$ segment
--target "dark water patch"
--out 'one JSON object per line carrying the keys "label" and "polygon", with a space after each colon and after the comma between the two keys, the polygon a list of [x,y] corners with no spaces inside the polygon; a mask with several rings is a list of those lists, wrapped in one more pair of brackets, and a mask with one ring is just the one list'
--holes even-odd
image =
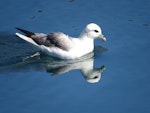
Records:
{"label": "dark water patch", "polygon": [[142,25],[145,26],[147,27],[150,26],[150,24],[146,23]]}
{"label": "dark water patch", "polygon": [[44,11],[40,9],[36,12],[41,13]]}
{"label": "dark water patch", "polygon": [[34,53],[34,49],[31,48],[29,44],[21,40],[13,34],[1,33],[0,34],[0,67],[9,65],[17,63],[23,60],[22,59],[22,58],[27,55],[32,53],[33,51]]}
{"label": "dark water patch", "polygon": [[70,2],[74,2],[76,0],[67,0]]}

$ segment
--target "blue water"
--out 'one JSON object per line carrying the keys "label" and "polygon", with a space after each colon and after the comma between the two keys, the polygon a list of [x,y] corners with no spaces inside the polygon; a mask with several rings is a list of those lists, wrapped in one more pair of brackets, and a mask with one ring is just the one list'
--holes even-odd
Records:
{"label": "blue water", "polygon": [[[118,0],[114,1],[110,0],[94,0],[90,1],[84,0],[60,0],[42,1],[32,0],[28,1],[24,0],[0,0],[0,13],[1,17],[0,22],[0,113],[79,113],[149,113],[150,111],[149,104],[150,106],[150,71],[149,67],[150,61],[150,51],[149,53],[150,45],[150,0]],[[15,27],[19,27],[38,32],[48,33],[52,31],[62,31],[73,36],[78,36],[87,23],[94,22],[100,25],[107,40],[106,44],[97,39],[95,42],[95,51],[81,60],[73,61],[64,61],[43,55],[37,55],[30,57],[37,52],[31,45],[13,35],[16,32]],[[85,74],[83,71],[84,67],[91,71],[90,75]]]}

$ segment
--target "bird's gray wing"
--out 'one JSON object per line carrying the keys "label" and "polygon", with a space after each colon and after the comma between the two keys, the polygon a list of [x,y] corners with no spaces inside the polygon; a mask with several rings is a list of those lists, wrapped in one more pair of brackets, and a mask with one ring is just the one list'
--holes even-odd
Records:
{"label": "bird's gray wing", "polygon": [[61,32],[53,32],[47,35],[47,41],[51,42],[49,43],[56,47],[67,51],[71,48],[73,44],[69,37],[63,33]]}
{"label": "bird's gray wing", "polygon": [[53,46],[55,45],[51,43],[50,40],[47,40],[48,36],[47,38],[48,35],[47,34],[39,33],[35,33],[35,34],[30,36],[30,38],[31,38],[39,45],[43,45],[49,47]]}
{"label": "bird's gray wing", "polygon": [[43,45],[47,47],[54,47],[62,49],[66,51],[67,51],[71,48],[73,44],[69,37],[63,33],[61,32],[53,32],[48,34],[38,33],[34,33],[20,28],[16,28],[19,30],[25,33],[26,35],[26,36],[30,37],[33,41],[39,45]]}
{"label": "bird's gray wing", "polygon": [[18,30],[22,32],[28,37],[32,39],[36,44],[41,45],[49,46],[53,46],[53,43],[52,45],[48,39],[47,41],[47,34],[39,33],[34,33],[30,31],[19,28],[15,28]]}

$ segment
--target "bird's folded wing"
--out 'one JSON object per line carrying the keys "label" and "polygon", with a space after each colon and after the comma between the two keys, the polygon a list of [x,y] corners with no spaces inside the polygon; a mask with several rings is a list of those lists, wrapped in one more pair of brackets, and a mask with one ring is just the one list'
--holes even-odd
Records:
{"label": "bird's folded wing", "polygon": [[33,33],[29,31],[23,29],[17,28],[19,30],[25,33],[27,35],[23,35],[19,33],[16,33],[16,35],[30,43],[32,43],[32,44],[37,46],[39,45],[43,45],[47,47],[53,47],[61,49],[67,51],[73,46],[73,43],[68,36],[61,32],[55,32],[47,34],[39,33]]}
{"label": "bird's folded wing", "polygon": [[71,48],[73,45],[73,43],[68,36],[61,32],[54,32],[52,33],[51,33],[47,35],[47,39],[50,43],[51,44],[56,47],[67,51],[70,49],[71,49]]}

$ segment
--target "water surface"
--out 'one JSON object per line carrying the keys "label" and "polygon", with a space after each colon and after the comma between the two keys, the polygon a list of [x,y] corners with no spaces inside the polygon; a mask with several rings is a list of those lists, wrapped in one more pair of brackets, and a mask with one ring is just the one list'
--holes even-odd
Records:
{"label": "water surface", "polygon": [[[110,112],[115,113],[150,113],[149,103],[150,105],[150,74],[149,63],[150,54],[149,50],[150,46],[150,15],[150,2],[147,0],[119,0],[115,1],[105,0],[98,0],[88,1],[84,0],[80,1],[76,0],[56,1],[41,1],[32,0],[26,5],[26,1],[22,1],[16,0],[15,2],[10,0],[0,1],[0,8],[1,6],[0,14],[2,15],[0,23],[0,102],[0,113],[34,113],[32,112],[40,113],[47,113],[51,112],[56,113],[68,113],[66,112],[77,113],[85,112],[88,113],[106,113]],[[91,22],[95,22],[101,26],[103,33],[107,37],[107,42],[103,43],[97,39],[95,42],[95,51],[82,60],[67,62],[43,55],[38,55],[31,57],[34,54],[38,51],[33,49],[31,45],[13,35],[16,32],[15,27],[21,27],[33,31],[47,33],[51,31],[62,31],[73,36],[78,36],[87,23]]]}

